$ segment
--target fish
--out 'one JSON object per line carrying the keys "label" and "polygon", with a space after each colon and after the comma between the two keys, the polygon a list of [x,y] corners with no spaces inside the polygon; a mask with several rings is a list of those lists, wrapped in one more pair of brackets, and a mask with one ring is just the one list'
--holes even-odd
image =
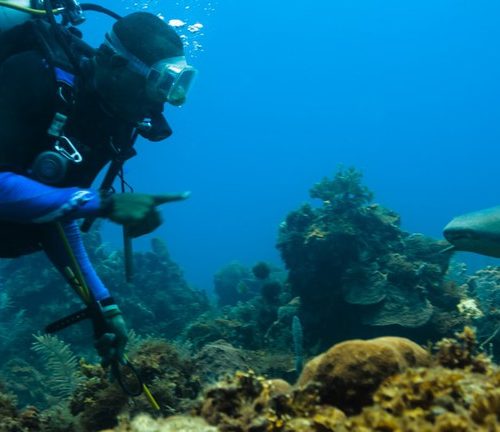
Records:
{"label": "fish", "polygon": [[500,205],[494,207],[485,209],[458,216],[452,219],[443,229],[443,234],[446,240],[452,245],[441,252],[456,251],[463,251],[476,253],[492,257],[500,258]]}

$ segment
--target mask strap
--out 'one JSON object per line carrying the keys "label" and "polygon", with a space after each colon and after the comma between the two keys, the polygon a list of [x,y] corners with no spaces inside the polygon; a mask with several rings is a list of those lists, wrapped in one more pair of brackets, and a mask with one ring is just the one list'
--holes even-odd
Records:
{"label": "mask strap", "polygon": [[127,50],[116,35],[112,29],[110,32],[106,34],[105,44],[109,47],[119,55],[120,55],[128,60],[132,69],[144,76],[147,76],[151,68],[134,55]]}

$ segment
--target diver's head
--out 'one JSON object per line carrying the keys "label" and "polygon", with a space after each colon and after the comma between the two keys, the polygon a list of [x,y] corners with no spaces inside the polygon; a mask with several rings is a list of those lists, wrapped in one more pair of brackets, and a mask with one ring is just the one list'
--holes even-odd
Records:
{"label": "diver's head", "polygon": [[196,70],[187,64],[181,39],[172,27],[153,14],[142,12],[137,12],[126,16],[117,21],[98,50],[95,59],[95,81],[97,90],[101,96],[117,115],[132,121],[139,121],[155,112],[161,111],[162,107],[165,102],[178,106],[184,103],[189,89],[196,74]]}

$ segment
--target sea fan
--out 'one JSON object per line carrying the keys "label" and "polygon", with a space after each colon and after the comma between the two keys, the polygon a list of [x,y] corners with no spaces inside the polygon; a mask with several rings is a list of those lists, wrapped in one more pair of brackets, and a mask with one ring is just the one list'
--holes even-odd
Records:
{"label": "sea fan", "polygon": [[127,351],[129,352],[133,352],[137,351],[140,346],[146,339],[140,335],[138,335],[132,328],[128,333]]}
{"label": "sea fan", "polygon": [[32,335],[36,340],[32,345],[32,350],[39,354],[45,363],[45,368],[48,374],[49,386],[57,397],[64,398],[72,394],[76,387],[82,380],[83,378],[79,371],[79,362],[71,351],[70,347],[56,336],[50,335]]}

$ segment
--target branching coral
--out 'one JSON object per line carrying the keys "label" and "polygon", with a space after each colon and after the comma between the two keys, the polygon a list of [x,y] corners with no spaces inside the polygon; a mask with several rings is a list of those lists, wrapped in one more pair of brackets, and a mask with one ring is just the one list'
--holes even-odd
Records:
{"label": "branching coral", "polygon": [[[272,402],[284,395],[290,390],[290,386],[285,382],[280,380],[267,380],[263,377],[257,375],[252,371],[247,372],[237,372],[233,377],[229,377],[207,391],[203,401],[196,411],[199,415],[205,418],[209,423],[218,427],[220,431],[225,432],[240,430],[271,431],[282,430],[287,418],[287,402],[283,401],[279,407]],[[291,400],[289,396],[285,399]]]}
{"label": "branching coral", "polygon": [[462,332],[456,333],[455,338],[445,338],[436,343],[436,352],[435,357],[439,364],[450,369],[463,368],[467,367],[476,372],[484,373],[489,367],[490,361],[483,353],[479,353],[476,335],[472,328],[466,327]]}
{"label": "branching coral", "polygon": [[310,191],[310,196],[321,200],[326,204],[330,205],[336,209],[343,210],[354,207],[358,207],[368,203],[373,199],[373,193],[367,187],[362,184],[362,180],[363,174],[353,167],[347,168],[340,166],[333,179],[325,178],[320,182],[314,185]]}

